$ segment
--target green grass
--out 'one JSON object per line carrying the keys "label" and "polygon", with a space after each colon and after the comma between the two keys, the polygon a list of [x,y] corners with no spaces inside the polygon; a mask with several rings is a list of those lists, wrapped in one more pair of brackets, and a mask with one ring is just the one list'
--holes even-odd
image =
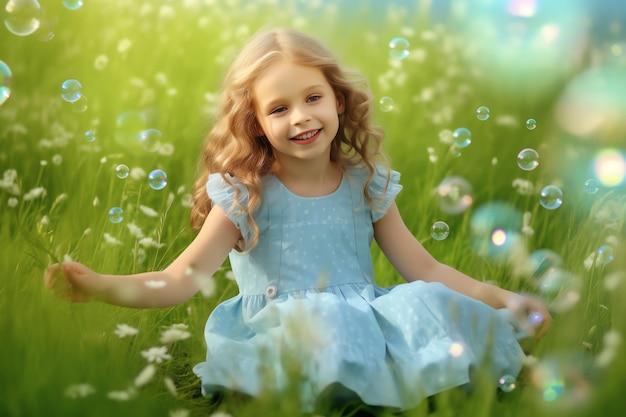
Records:
{"label": "green grass", "polygon": [[[552,331],[540,342],[529,347],[540,364],[523,371],[515,390],[497,398],[490,384],[480,384],[471,396],[455,390],[437,395],[435,416],[487,416],[622,415],[624,402],[621,389],[626,381],[626,356],[623,342],[613,349],[614,357],[604,366],[597,365],[611,348],[604,336],[626,331],[624,233],[624,197],[604,187],[596,196],[584,193],[580,184],[588,170],[585,157],[601,147],[601,143],[582,144],[566,136],[554,120],[554,106],[562,89],[575,74],[567,61],[540,82],[533,81],[533,65],[526,65],[527,75],[489,69],[489,40],[467,37],[452,18],[436,27],[425,12],[412,22],[394,13],[372,16],[356,7],[348,18],[325,6],[232,1],[187,8],[180,2],[136,2],[93,0],[74,12],[63,8],[61,2],[41,2],[44,12],[43,26],[30,37],[18,37],[0,29],[0,59],[12,69],[11,96],[0,108],[0,174],[15,169],[19,192],[13,196],[6,187],[0,188],[0,336],[0,416],[168,416],[172,410],[188,410],[191,415],[208,415],[220,411],[236,416],[299,416],[299,405],[290,392],[253,399],[227,397],[218,402],[201,397],[192,366],[204,359],[203,325],[214,306],[238,292],[225,267],[215,276],[219,291],[208,299],[199,294],[184,305],[164,310],[133,310],[95,303],[74,305],[53,297],[42,285],[43,271],[48,264],[69,257],[102,272],[121,274],[163,268],[194,238],[188,226],[188,195],[196,173],[196,159],[212,120],[211,109],[228,61],[248,37],[262,26],[293,26],[323,37],[347,66],[359,68],[369,79],[376,98],[392,96],[396,107],[388,114],[376,108],[375,120],[387,129],[385,149],[404,180],[398,204],[409,228],[435,257],[473,276],[513,290],[538,293],[537,283],[523,272],[527,253],[546,247],[563,257],[563,269],[580,278],[580,299],[572,308],[556,313]],[[523,251],[513,259],[499,261],[477,254],[471,244],[471,217],[477,208],[491,201],[503,201],[531,215],[532,235],[523,235]],[[113,401],[106,394],[127,389],[147,363],[140,352],[158,344],[162,327],[184,322],[192,336],[169,346],[172,359],[157,366],[157,375],[128,401]],[[171,155],[123,146],[115,125],[119,113],[151,111],[150,127],[157,127],[174,150]],[[464,213],[452,216],[440,210],[432,190],[448,175],[463,175],[473,186],[473,205]],[[159,192],[149,188],[144,178],[117,179],[114,168],[121,163],[147,172],[160,167],[168,173],[168,186]],[[450,155],[450,146],[439,141],[440,131],[466,125],[473,133],[473,142],[458,158]],[[87,111],[78,113],[60,98],[61,82],[71,78],[80,80],[89,102]],[[553,402],[532,377],[552,363],[565,386]],[[548,211],[538,204],[538,189],[549,183],[560,184],[565,194],[563,207]],[[613,243],[616,259],[606,266],[585,267],[583,261],[609,238]],[[386,52],[389,39],[405,35],[411,43],[410,59],[392,64]],[[541,153],[539,169],[527,173],[516,166],[515,156],[523,147],[533,147]],[[382,286],[401,282],[377,248],[373,248],[377,280]],[[452,234],[440,242],[430,238],[429,228],[437,219],[448,222]],[[125,225],[133,223],[162,247],[143,247]],[[83,398],[68,398],[66,388],[83,383],[93,385],[95,392]],[[119,338],[113,333],[121,322],[140,329],[135,337]],[[535,192],[522,196],[511,184],[518,178],[534,183]],[[113,225],[106,214],[114,205],[124,209],[124,221]],[[617,213],[612,222],[599,220],[598,213],[612,203]],[[492,117],[483,123],[474,117],[479,105],[490,106]],[[325,416],[353,415],[355,410],[317,410]],[[28,199],[25,195],[37,186],[45,189],[45,196]],[[538,120],[537,130],[527,131],[523,122],[530,116]],[[179,391],[175,398],[162,381],[170,377]],[[95,129],[98,138],[90,144],[83,136],[86,130]],[[428,415],[425,403],[405,416]],[[119,245],[107,243],[105,233],[120,241]],[[157,215],[151,218],[140,206],[152,208]],[[131,42],[127,52],[121,52],[125,39]]]}

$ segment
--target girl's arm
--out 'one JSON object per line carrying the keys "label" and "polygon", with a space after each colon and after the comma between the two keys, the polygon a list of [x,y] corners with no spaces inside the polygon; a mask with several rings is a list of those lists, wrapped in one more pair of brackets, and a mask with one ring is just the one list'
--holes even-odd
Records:
{"label": "girl's arm", "polygon": [[198,291],[197,277],[211,277],[222,264],[230,251],[241,237],[240,231],[226,215],[220,207],[215,206],[210,211],[199,233],[189,246],[162,272],[148,272],[131,275],[102,275],[77,262],[67,262],[52,265],[46,269],[44,279],[47,287],[60,296],[75,301],[99,300],[107,303],[130,307],[145,308],[173,306],[185,302]]}
{"label": "girl's arm", "polygon": [[515,307],[525,306],[528,310],[540,312],[544,319],[543,325],[535,337],[541,337],[547,330],[551,321],[550,313],[540,301],[531,297],[526,297],[474,279],[447,265],[441,263],[431,256],[407,228],[398,210],[397,206],[394,202],[385,215],[374,224],[374,232],[376,241],[382,251],[401,275],[409,282],[417,280],[441,282],[449,288],[453,290],[483,302],[494,308]]}

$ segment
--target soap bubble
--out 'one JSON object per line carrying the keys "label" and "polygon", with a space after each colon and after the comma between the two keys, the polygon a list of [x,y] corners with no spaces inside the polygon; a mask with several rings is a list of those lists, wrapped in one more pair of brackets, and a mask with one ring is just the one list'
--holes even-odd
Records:
{"label": "soap bubble", "polygon": [[592,195],[597,193],[599,191],[599,187],[600,187],[599,181],[594,178],[590,178],[585,181],[584,186],[585,192]]}
{"label": "soap bubble", "polygon": [[614,252],[613,247],[612,247],[608,245],[602,245],[597,249],[596,254],[596,264],[602,264],[606,265],[614,260]]}
{"label": "soap bubble", "polygon": [[37,0],[9,0],[4,9],[3,14],[4,23],[7,29],[12,33],[19,36],[27,36],[35,32],[40,26],[42,13],[41,8]]}
{"label": "soap bubble", "polygon": [[541,190],[540,195],[540,205],[545,208],[551,210],[559,208],[562,204],[562,200],[563,194],[560,188],[556,186],[552,185],[548,185]]}
{"label": "soap bubble", "polygon": [[534,170],[539,164],[538,159],[539,161],[539,155],[537,151],[531,148],[526,148],[519,152],[517,158],[517,163],[519,167],[523,170],[528,171]]}
{"label": "soap bubble", "polygon": [[157,151],[161,144],[162,134],[159,130],[154,128],[150,128],[142,131],[139,136],[139,140],[143,148],[149,152],[153,152]]}
{"label": "soap bubble", "polygon": [[471,131],[465,127],[461,127],[456,129],[453,133],[453,141],[455,145],[459,148],[465,148],[471,144]]}
{"label": "soap bubble", "polygon": [[164,188],[167,184],[167,174],[163,170],[159,169],[155,169],[149,173],[148,178],[149,185],[152,189],[156,190],[160,190]]}
{"label": "soap bubble", "polygon": [[82,7],[83,5],[83,1],[81,0],[63,0],[63,3],[64,7],[70,10],[76,10]]}
{"label": "soap bubble", "polygon": [[64,81],[61,87],[62,89],[61,97],[67,102],[72,103],[78,100],[82,97],[81,90],[82,90],[82,86],[80,82],[76,80],[72,79],[67,79],[69,80]]}
{"label": "soap bubble", "polygon": [[449,228],[448,224],[442,221],[436,221],[431,227],[431,237],[436,240],[440,241],[445,239],[448,237],[449,233]]}
{"label": "soap bubble", "polygon": [[533,130],[537,127],[537,123],[535,119],[534,119],[531,118],[526,121],[526,128],[529,130]]}
{"label": "soap bubble", "polygon": [[0,60],[0,106],[10,97],[11,91],[10,87],[12,74],[10,69],[4,62]]}
{"label": "soap bubble", "polygon": [[485,121],[489,119],[490,115],[490,109],[485,106],[481,106],[477,108],[476,112],[476,116],[478,120]]}
{"label": "soap bubble", "polygon": [[465,179],[459,176],[450,176],[445,178],[444,178],[438,186],[436,191],[437,193],[439,206],[442,211],[447,214],[458,214],[463,212],[471,205],[473,200],[472,193],[473,192],[471,184]]}
{"label": "soap bubble", "polygon": [[77,100],[70,103],[72,111],[79,113],[85,112],[88,108],[88,101],[87,97],[81,94],[79,98]]}
{"label": "soap bubble", "polygon": [[495,261],[503,261],[518,253],[519,246],[523,241],[521,234],[523,219],[521,212],[511,205],[504,202],[495,201],[484,204],[477,209],[472,214],[470,221],[472,245],[475,251],[479,254]]}
{"label": "soap bubble", "polygon": [[560,268],[563,264],[562,257],[557,253],[549,249],[538,249],[531,253],[528,258],[529,270],[533,277],[540,277],[547,271],[552,268]]}
{"label": "soap bubble", "polygon": [[93,130],[87,130],[85,133],[85,140],[88,142],[93,142],[95,141],[97,137],[95,131]]}
{"label": "soap bubble", "polygon": [[560,268],[550,268],[542,275],[537,284],[539,291],[546,300],[550,309],[557,312],[564,312],[569,310],[577,304],[580,299],[580,291],[582,286],[582,282],[580,278]]}
{"label": "soap bubble", "polygon": [[125,179],[128,178],[130,171],[128,166],[124,164],[120,164],[115,167],[116,176],[121,179]]}
{"label": "soap bubble", "polygon": [[112,223],[117,224],[123,221],[123,209],[119,207],[113,207],[109,210],[108,214],[109,216],[109,221]]}
{"label": "soap bubble", "polygon": [[504,392],[509,392],[513,391],[516,387],[516,379],[514,376],[510,375],[503,375],[503,376],[499,378],[498,383],[499,388]]}
{"label": "soap bubble", "polygon": [[404,38],[400,37],[396,37],[389,42],[389,53],[391,57],[395,59],[402,60],[409,56],[409,42]]}
{"label": "soap bubble", "polygon": [[393,110],[394,108],[394,100],[390,97],[385,96],[380,99],[379,102],[380,109],[384,112],[389,112]]}

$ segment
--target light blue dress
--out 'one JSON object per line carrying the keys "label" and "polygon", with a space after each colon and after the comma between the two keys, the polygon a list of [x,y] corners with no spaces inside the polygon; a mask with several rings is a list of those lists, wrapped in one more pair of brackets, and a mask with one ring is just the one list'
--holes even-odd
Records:
{"label": "light blue dress", "polygon": [[[362,193],[368,172],[362,168],[348,168],[334,193],[319,197],[301,197],[291,192],[273,175],[263,179],[263,202],[253,216],[261,232],[258,244],[249,252],[230,252],[230,263],[239,288],[238,295],[218,305],[210,315],[205,328],[207,360],[194,366],[194,372],[201,378],[203,395],[209,395],[218,391],[231,390],[257,396],[272,390],[296,387],[304,410],[311,410],[316,398],[325,388],[339,384],[357,394],[366,404],[407,409],[414,407],[426,397],[470,382],[471,371],[487,360],[495,380],[505,374],[516,376],[522,365],[524,355],[503,310],[495,310],[483,303],[457,293],[438,283],[413,282],[386,288],[378,287],[374,280],[370,247],[373,237],[373,223],[382,217],[401,189],[398,172],[391,171],[389,184],[381,169],[368,187],[370,195],[378,199],[373,210]],[[207,192],[213,203],[221,207],[247,238],[250,232],[245,216],[232,207],[236,186],[240,191],[239,202],[246,202],[246,188],[232,177],[233,187],[218,174],[212,174],[207,183]]]}

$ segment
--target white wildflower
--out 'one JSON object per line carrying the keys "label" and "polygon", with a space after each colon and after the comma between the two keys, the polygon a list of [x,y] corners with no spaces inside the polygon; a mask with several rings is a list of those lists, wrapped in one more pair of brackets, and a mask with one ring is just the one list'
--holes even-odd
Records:
{"label": "white wildflower", "polygon": [[134,336],[138,333],[138,329],[135,328],[123,323],[119,324],[117,324],[117,329],[113,332],[120,338],[122,338]]}
{"label": "white wildflower", "polygon": [[139,167],[132,167],[130,173],[130,177],[135,180],[141,180],[145,178],[146,176],[146,171],[143,169]]}
{"label": "white wildflower", "polygon": [[161,144],[158,150],[158,154],[165,156],[171,156],[174,152],[174,145],[170,143],[164,143],[162,144]]}
{"label": "white wildflower", "polygon": [[107,244],[115,246],[119,246],[123,245],[123,242],[122,242],[108,233],[105,232],[103,235],[106,245]]}
{"label": "white wildflower", "polygon": [[618,246],[618,240],[617,236],[613,235],[610,235],[606,237],[606,244],[613,246]]}
{"label": "white wildflower", "polygon": [[189,193],[187,193],[183,195],[181,199],[181,205],[184,207],[192,207],[193,203],[193,198],[191,194]]}
{"label": "white wildflower", "polygon": [[168,391],[173,397],[177,397],[178,395],[177,389],[175,384],[173,380],[169,377],[165,376],[167,377],[164,377],[163,381]]}
{"label": "white wildflower", "polygon": [[86,228],[83,232],[83,236],[85,236],[90,235],[92,231],[91,228]]}
{"label": "white wildflower", "polygon": [[124,39],[122,39],[118,44],[117,48],[118,52],[122,53],[126,53],[131,47],[132,45],[132,41],[126,38]]}
{"label": "white wildflower", "polygon": [[40,163],[41,166],[47,166],[48,164],[49,163],[45,160],[41,160]]}
{"label": "white wildflower", "polygon": [[210,417],[231,417],[231,415],[223,411],[218,411],[211,414]]}
{"label": "white wildflower", "polygon": [[605,277],[604,282],[604,286],[606,290],[611,291],[615,290],[618,286],[624,279],[626,276],[626,274],[617,271]]}
{"label": "white wildflower", "polygon": [[495,123],[499,125],[505,126],[514,127],[518,126],[518,122],[516,118],[510,115],[502,115],[495,118]]}
{"label": "white wildflower", "polygon": [[183,323],[176,323],[169,326],[165,326],[166,329],[173,329],[182,330],[186,330],[190,327],[187,324]]}
{"label": "white wildflower", "polygon": [[175,9],[167,5],[162,5],[159,11],[159,17],[165,19],[170,19],[174,18],[176,14]]}
{"label": "white wildflower", "polygon": [[17,206],[19,204],[19,200],[18,199],[14,197],[10,197],[7,202],[8,206],[12,208]]}
{"label": "white wildflower", "polygon": [[107,162],[108,158],[105,156],[104,156],[100,159],[100,163],[103,164],[105,164]]}
{"label": "white wildflower", "polygon": [[216,282],[214,278],[210,276],[203,274],[196,274],[195,280],[204,298],[210,298],[214,296],[216,292],[217,288]]}
{"label": "white wildflower", "polygon": [[155,248],[161,248],[165,246],[165,244],[160,242],[155,241],[153,238],[149,237],[146,237],[139,239],[138,244],[146,248],[154,247]]}
{"label": "white wildflower", "polygon": [[144,283],[148,288],[155,289],[161,289],[167,286],[167,282],[162,280],[149,280]]}
{"label": "white wildflower", "polygon": [[96,392],[96,389],[91,385],[86,383],[77,384],[68,386],[65,391],[65,396],[72,399],[83,398]]}
{"label": "white wildflower", "polygon": [[178,93],[178,89],[174,88],[175,87],[171,87],[166,89],[166,95],[171,97],[177,95]]}
{"label": "white wildflower", "polygon": [[99,198],[96,196],[93,201],[92,204],[94,207],[99,206],[100,202]]}
{"label": "white wildflower", "polygon": [[103,70],[108,64],[109,60],[106,54],[100,54],[95,58],[94,63],[94,68],[99,71]]}
{"label": "white wildflower", "polygon": [[225,277],[230,280],[236,280],[236,278],[232,270],[230,270],[225,273]]}
{"label": "white wildflower", "polygon": [[530,367],[531,367],[537,364],[538,362],[538,358],[532,355],[528,355],[524,358],[523,362],[525,366]]}
{"label": "white wildflower", "polygon": [[158,212],[155,210],[149,207],[144,205],[140,205],[139,208],[146,216],[151,217],[156,217],[158,216]]}
{"label": "white wildflower", "polygon": [[162,346],[160,347],[152,347],[147,350],[141,352],[141,355],[149,361],[147,362],[155,362],[160,363],[166,360],[171,359],[171,355],[167,354],[167,346]]}
{"label": "white wildflower", "polygon": [[606,332],[603,338],[604,343],[606,347],[611,348],[616,348],[621,344],[622,338],[620,333],[614,330],[609,330],[611,331]]}
{"label": "white wildflower", "polygon": [[171,417],[188,417],[190,414],[189,410],[185,409],[173,409],[175,410],[170,410],[169,415]]}
{"label": "white wildflower", "polygon": [[41,218],[40,223],[40,225],[45,226],[49,225],[50,223],[49,217],[46,215],[45,215]]}
{"label": "white wildflower", "polygon": [[497,157],[493,157],[491,162],[493,166],[497,165],[499,161]]}
{"label": "white wildflower", "polygon": [[25,201],[29,201],[38,198],[42,198],[46,196],[47,194],[45,188],[41,187],[36,187],[27,192],[23,197],[24,202]]}
{"label": "white wildflower", "polygon": [[449,145],[453,143],[453,133],[450,129],[445,129],[439,132],[439,139],[441,143]]}
{"label": "white wildflower", "polygon": [[19,195],[20,193],[19,187],[16,183],[17,175],[17,171],[13,169],[8,169],[3,173],[3,177],[0,181],[0,189],[3,189],[11,194],[15,195]]}
{"label": "white wildflower", "polygon": [[63,257],[63,262],[74,262],[73,258],[68,254],[64,254]]}
{"label": "white wildflower", "polygon": [[596,365],[600,367],[605,367],[609,365],[613,360],[615,356],[615,349],[609,348],[605,348],[596,356],[595,361]]}
{"label": "white wildflower", "polygon": [[179,186],[176,192],[177,195],[183,194],[184,193],[186,189],[185,185],[180,185],[182,186]]}
{"label": "white wildflower", "polygon": [[585,269],[590,270],[595,264],[596,256],[596,252],[594,251],[595,252],[591,252],[583,262]]}
{"label": "white wildflower", "polygon": [[162,332],[160,339],[160,343],[165,344],[170,344],[182,340],[189,338],[191,334],[187,331],[176,328],[168,328]]}
{"label": "white wildflower", "polygon": [[140,227],[133,223],[127,223],[126,225],[129,231],[135,238],[140,239],[144,238],[144,234]]}
{"label": "white wildflower", "polygon": [[62,163],[63,159],[62,155],[58,154],[54,154],[51,159],[53,164],[58,165],[59,165]]}
{"label": "white wildflower", "polygon": [[136,393],[136,391],[134,387],[130,387],[129,389],[125,390],[115,391],[111,391],[107,393],[107,397],[112,400],[119,401],[127,401],[134,397]]}
{"label": "white wildflower", "polygon": [[434,154],[430,154],[428,158],[430,162],[434,164],[435,163],[438,161],[438,156]]}
{"label": "white wildflower", "polygon": [[532,213],[528,211],[524,213],[523,218],[523,222],[522,233],[527,236],[533,235],[534,234],[534,230],[530,224],[531,220]]}
{"label": "white wildflower", "polygon": [[154,76],[156,83],[162,86],[165,86],[169,84],[169,82],[165,73],[161,72],[157,72]]}
{"label": "white wildflower", "polygon": [[145,385],[152,380],[156,372],[156,367],[152,364],[148,364],[138,375],[134,380],[134,387],[140,387]]}
{"label": "white wildflower", "polygon": [[142,264],[146,261],[147,257],[147,253],[145,249],[143,248],[137,248],[135,253],[136,257],[136,263],[138,264]]}
{"label": "white wildflower", "polygon": [[519,178],[513,180],[512,185],[520,195],[533,195],[534,193],[534,187],[533,183],[527,180]]}

